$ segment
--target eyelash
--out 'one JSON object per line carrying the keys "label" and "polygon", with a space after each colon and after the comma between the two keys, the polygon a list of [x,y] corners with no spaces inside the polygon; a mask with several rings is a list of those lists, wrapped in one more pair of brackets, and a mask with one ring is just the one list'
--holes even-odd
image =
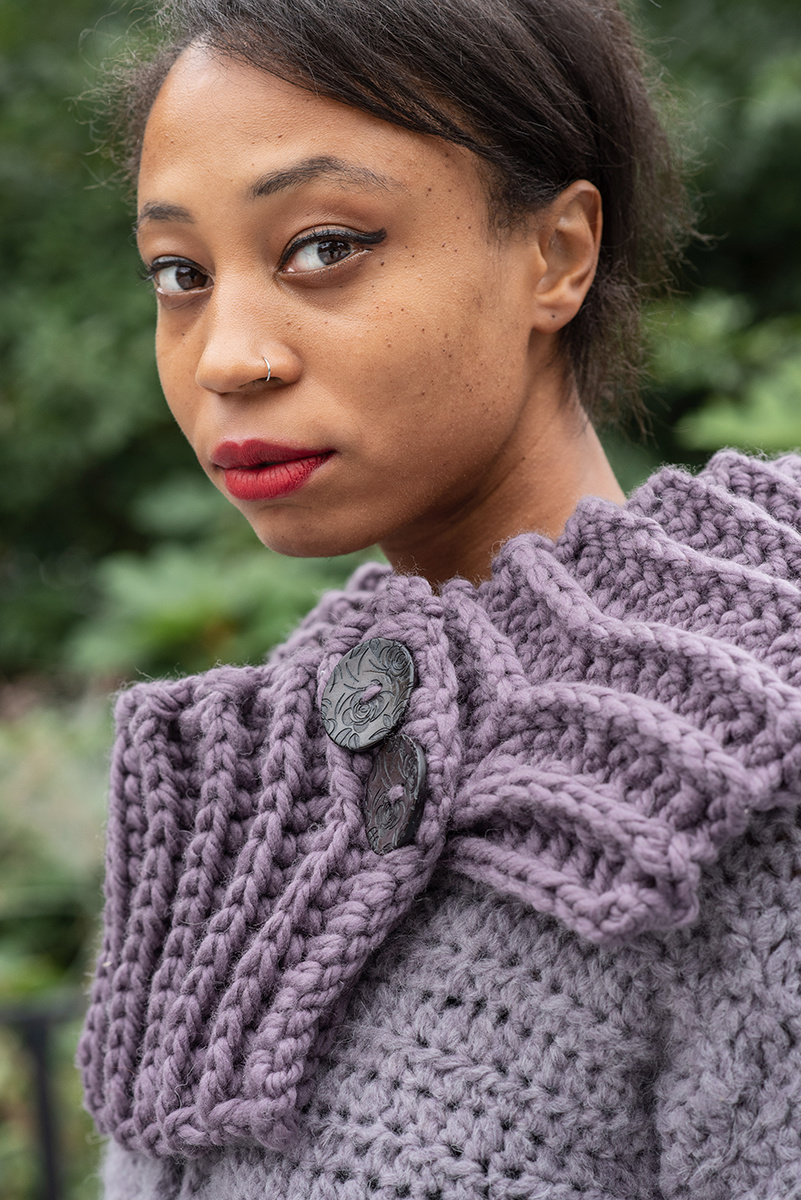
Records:
{"label": "eyelash", "polygon": [[182,266],[196,269],[201,275],[208,275],[198,264],[188,258],[178,257],[160,257],[154,260],[152,264],[140,266],[137,273],[139,278],[145,282],[155,283],[155,278],[161,271],[174,266]]}
{"label": "eyelash", "polygon": [[[288,262],[302,249],[317,242],[339,241],[351,244],[358,247],[367,248],[380,244],[386,237],[386,230],[382,229],[372,232],[358,233],[354,231],[335,227],[314,229],[294,240],[289,244],[279,258],[278,270],[282,271]],[[139,269],[139,277],[147,282],[154,283],[159,272],[174,266],[183,266],[194,268],[202,275],[208,275],[199,265],[192,260],[180,257],[165,257],[156,259],[150,264]],[[319,275],[334,269],[340,264],[336,263],[313,271],[297,272],[298,277]],[[348,262],[354,255],[348,255],[342,262]],[[188,289],[186,294],[191,294],[192,289]],[[169,293],[176,296],[181,293]]]}
{"label": "eyelash", "polygon": [[279,259],[278,267],[281,271],[288,261],[300,250],[309,245],[327,240],[347,242],[362,247],[370,247],[378,244],[383,241],[386,236],[386,230],[382,229],[368,233],[358,233],[354,231],[341,228],[315,228],[291,242]]}

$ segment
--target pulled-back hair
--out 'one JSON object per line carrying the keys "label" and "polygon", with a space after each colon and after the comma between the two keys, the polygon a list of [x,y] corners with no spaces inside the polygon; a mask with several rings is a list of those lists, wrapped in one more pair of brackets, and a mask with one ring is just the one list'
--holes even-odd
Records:
{"label": "pulled-back hair", "polygon": [[654,109],[646,59],[615,0],[169,0],[157,17],[159,40],[156,50],[113,74],[117,139],[128,174],[135,176],[147,115],[164,78],[183,48],[196,40],[225,55],[418,133],[438,136],[471,150],[484,163],[491,222],[500,230],[536,212],[578,178],[595,183],[603,199],[604,227],[597,276],[580,311],[559,335],[583,405],[593,420],[637,409],[641,355],[640,318],[643,298],[666,280],[668,263],[689,228],[688,212],[672,146]]}

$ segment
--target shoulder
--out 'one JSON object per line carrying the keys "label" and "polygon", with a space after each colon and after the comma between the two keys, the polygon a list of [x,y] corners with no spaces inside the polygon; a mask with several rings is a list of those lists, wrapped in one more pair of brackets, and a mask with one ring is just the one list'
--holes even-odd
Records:
{"label": "shoulder", "polygon": [[[738,997],[729,997],[741,1011],[779,1010],[787,1002],[801,1012],[801,810],[795,805],[752,814],[747,829],[721,851],[719,858],[702,872],[699,894],[699,916],[692,926],[665,937],[656,972],[681,960],[683,978],[694,977],[699,983],[732,973],[738,978]],[[705,988],[697,988],[698,1004],[704,1003]]]}
{"label": "shoulder", "polygon": [[794,1195],[801,1173],[801,835],[797,808],[756,814],[743,836],[729,846],[704,874],[699,918],[693,926],[656,942],[652,969],[655,1005],[662,1013],[662,1067],[655,1085],[655,1121],[663,1144],[662,1181],[664,1195],[677,1198],[708,1197],[717,1200],[733,1197]]}

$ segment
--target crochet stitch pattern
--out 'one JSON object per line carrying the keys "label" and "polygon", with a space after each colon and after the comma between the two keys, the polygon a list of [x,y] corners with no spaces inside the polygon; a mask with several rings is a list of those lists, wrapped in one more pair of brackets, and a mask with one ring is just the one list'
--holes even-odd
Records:
{"label": "crochet stitch pattern", "polygon": [[801,1192],[801,1005],[799,1001],[799,951],[801,944],[801,835],[795,810],[756,816],[746,835],[732,843],[704,875],[699,920],[689,929],[643,937],[611,951],[587,941],[554,920],[449,872],[436,873],[427,891],[368,964],[351,997],[346,1020],[318,1073],[308,1110],[301,1114],[299,1139],[285,1152],[227,1147],[187,1161],[156,1159],[109,1142],[104,1163],[105,1200],[511,1200],[794,1200]]}
{"label": "crochet stitch pattern", "polygon": [[[299,1117],[342,1020],[353,987],[438,875],[456,872],[481,894],[505,897],[551,923],[571,945],[613,957],[696,919],[702,873],[766,811],[798,807],[800,756],[801,460],[791,455],[769,463],[722,451],[697,478],[671,468],[657,473],[622,509],[594,498],[582,501],[558,542],[523,534],[501,549],[491,579],[477,588],[454,579],[436,596],[424,580],[369,566],[358,572],[344,592],[329,594],[263,667],[221,668],[191,679],[135,685],[119,699],[109,815],[105,931],[80,1056],[88,1105],[100,1128],[126,1148],[164,1159],[203,1155],[217,1147],[264,1147],[288,1152],[301,1135]],[[372,756],[343,750],[325,736],[317,705],[340,656],[372,636],[401,641],[412,653],[418,678],[402,731],[422,745],[428,764],[427,804],[415,843],[380,858],[368,846],[359,807]]]}

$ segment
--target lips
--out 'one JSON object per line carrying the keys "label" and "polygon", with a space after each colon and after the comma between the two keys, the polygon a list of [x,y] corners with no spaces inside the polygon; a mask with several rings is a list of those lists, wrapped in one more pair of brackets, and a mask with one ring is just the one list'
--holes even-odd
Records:
{"label": "lips", "polygon": [[329,449],[323,450],[269,443],[256,439],[250,439],[243,442],[225,441],[215,448],[211,457],[212,464],[224,471],[226,490],[235,498],[241,500],[256,500],[275,499],[289,494],[301,488],[316,471],[335,453]]}

